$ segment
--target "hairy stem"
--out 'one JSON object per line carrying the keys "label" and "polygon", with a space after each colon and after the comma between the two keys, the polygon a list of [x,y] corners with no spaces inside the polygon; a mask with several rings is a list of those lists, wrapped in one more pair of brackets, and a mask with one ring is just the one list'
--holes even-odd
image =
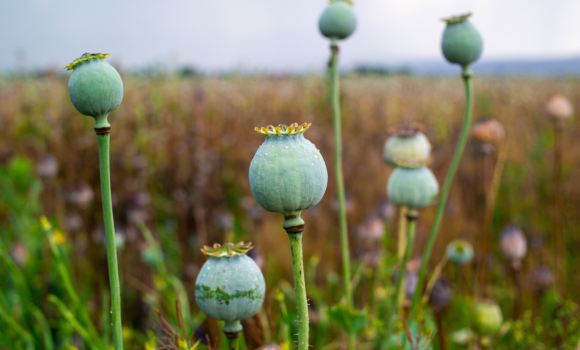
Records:
{"label": "hairy stem", "polygon": [[471,79],[472,74],[469,66],[463,67],[462,76],[465,87],[466,101],[464,121],[458,144],[456,148],[450,168],[444,183],[437,209],[435,220],[433,224],[428,242],[423,256],[415,293],[413,299],[409,319],[413,319],[415,315],[416,310],[420,303],[427,266],[437,235],[438,231],[443,215],[446,203],[453,180],[467,142],[472,118],[472,101],[473,95]]}
{"label": "hairy stem", "polygon": [[103,214],[106,237],[106,244],[110,284],[112,307],[112,321],[114,346],[115,350],[123,350],[122,334],[121,311],[121,298],[116,245],[112,206],[110,178],[110,162],[109,158],[110,138],[110,133],[105,134],[97,134],[98,142],[101,189],[103,209]]}
{"label": "hairy stem", "polygon": [[330,71],[331,69],[331,93],[334,123],[335,145],[335,168],[339,208],[340,230],[342,252],[344,280],[344,286],[347,306],[353,307],[353,302],[351,284],[351,269],[346,215],[344,181],[343,179],[341,154],[342,150],[341,125],[341,116],[339,90],[339,75],[337,66],[338,56],[338,47],[333,39],[331,46],[332,53]]}
{"label": "hairy stem", "polygon": [[303,263],[302,240],[302,233],[288,233],[291,249],[292,265],[294,284],[296,296],[298,323],[299,332],[298,335],[298,350],[308,350],[309,325],[308,312],[308,306],[305,283]]}

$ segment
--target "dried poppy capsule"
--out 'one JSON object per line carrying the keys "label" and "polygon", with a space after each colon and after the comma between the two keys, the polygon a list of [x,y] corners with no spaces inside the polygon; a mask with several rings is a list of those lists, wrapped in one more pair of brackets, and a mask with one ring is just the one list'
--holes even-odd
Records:
{"label": "dried poppy capsule", "polygon": [[251,317],[257,313],[262,305],[265,293],[265,282],[262,272],[253,260],[245,254],[253,247],[250,243],[241,242],[235,245],[229,242],[223,245],[216,244],[212,247],[206,246],[201,251],[210,257],[203,266],[199,273],[195,283],[195,296],[198,306],[205,315],[220,321],[225,321],[224,332],[228,338],[237,338],[241,333],[242,329],[241,320]]}
{"label": "dried poppy capsule", "polygon": [[429,160],[431,149],[431,145],[427,138],[423,133],[423,128],[420,124],[414,123],[389,130],[393,134],[386,142],[384,148],[384,157],[386,162],[392,166],[405,166],[394,162],[396,160],[414,165],[423,165]]}
{"label": "dried poppy capsule", "polygon": [[521,230],[515,226],[507,226],[503,231],[500,238],[500,248],[504,256],[509,260],[513,262],[520,262],[525,256],[527,252],[527,242],[525,236]]}
{"label": "dried poppy capsule", "polygon": [[561,94],[555,94],[550,97],[546,104],[545,108],[547,113],[553,118],[557,120],[563,120],[570,119],[573,114],[573,107],[571,103],[568,98]]}
{"label": "dried poppy capsule", "polygon": [[468,263],[472,260],[474,255],[474,251],[472,246],[469,242],[462,239],[457,239],[452,241],[447,245],[446,250],[446,254],[449,260],[459,265],[463,265]]}
{"label": "dried poppy capsule", "polygon": [[554,276],[551,269],[548,266],[542,265],[536,268],[532,273],[532,284],[535,290],[540,293],[552,287],[554,283]]}
{"label": "dried poppy capsule", "polygon": [[111,65],[103,60],[110,54],[90,54],[86,53],[65,67],[64,69],[73,70],[68,86],[69,95],[74,106],[81,114],[93,117],[96,121],[95,129],[110,127],[106,117],[119,106],[123,98],[123,82],[118,72]]}
{"label": "dried poppy capsule", "polygon": [[468,19],[471,14],[467,14],[460,16],[454,17],[444,20],[447,24],[443,34],[442,42],[441,46],[444,57],[451,63],[455,63],[464,67],[468,66],[479,58],[482,52],[483,46],[483,41],[481,35]]}
{"label": "dried poppy capsule", "polygon": [[445,308],[450,302],[452,297],[453,291],[453,287],[451,283],[448,279],[444,277],[439,277],[435,283],[429,297],[429,303],[433,306],[439,309]]}
{"label": "dried poppy capsule", "polygon": [[291,218],[297,222],[288,222],[289,225],[305,224],[300,218],[301,211],[316,205],[322,198],[327,187],[328,175],[325,163],[320,152],[303,134],[312,124],[305,124],[299,125],[295,123],[289,126],[284,125],[264,127],[256,130],[267,137],[264,142],[258,149],[250,165],[249,176],[251,191],[259,205],[267,211],[282,213],[285,218]]}
{"label": "dried poppy capsule", "polygon": [[470,132],[471,137],[477,141],[484,143],[491,143],[496,144],[502,141],[505,135],[504,127],[496,119],[488,117],[480,120],[473,125]]}
{"label": "dried poppy capsule", "polygon": [[322,35],[331,39],[344,39],[351,35],[355,31],[357,24],[357,19],[352,7],[352,3],[347,0],[332,0],[320,17],[319,22],[319,29]]}
{"label": "dried poppy capsule", "polygon": [[474,318],[473,322],[475,330],[481,335],[488,336],[495,335],[501,328],[504,321],[502,312],[498,304],[492,300],[485,300],[476,304],[474,310]]}
{"label": "dried poppy capsule", "polygon": [[426,167],[411,168],[401,167],[397,167],[392,173],[387,184],[387,193],[389,201],[400,206],[406,206],[410,208],[419,208],[431,205],[437,195],[439,190],[439,186],[437,181],[431,170]]}

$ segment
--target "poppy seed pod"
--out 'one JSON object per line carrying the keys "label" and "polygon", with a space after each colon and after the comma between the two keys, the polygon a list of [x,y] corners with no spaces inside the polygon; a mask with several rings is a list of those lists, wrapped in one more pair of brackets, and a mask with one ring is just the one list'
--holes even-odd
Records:
{"label": "poppy seed pod", "polygon": [[452,298],[453,292],[453,287],[451,283],[448,278],[443,277],[439,277],[435,283],[429,297],[429,303],[433,306],[439,309],[445,308],[450,302]]}
{"label": "poppy seed pod", "polygon": [[251,243],[241,242],[235,245],[229,242],[223,245],[216,244],[212,247],[206,246],[201,251],[206,255],[210,256],[200,271],[195,283],[195,296],[198,306],[205,315],[220,321],[225,321],[224,332],[228,338],[235,338],[239,336],[242,330],[241,320],[251,317],[257,313],[262,305],[265,293],[265,282],[262,272],[256,264],[246,253],[252,248]]}
{"label": "poppy seed pod", "polygon": [[400,206],[406,206],[410,208],[418,208],[428,206],[432,204],[439,191],[439,186],[435,177],[429,168],[425,167],[411,168],[397,167],[392,173],[387,184],[387,193],[389,201]]}
{"label": "poppy seed pod", "polygon": [[474,310],[474,328],[480,335],[489,336],[496,334],[500,330],[502,326],[504,321],[502,312],[499,306],[495,301],[491,300],[486,300],[476,304]]}
{"label": "poppy seed pod", "polygon": [[121,103],[123,96],[123,82],[118,72],[111,65],[103,60],[110,54],[85,54],[65,67],[66,70],[74,70],[69,81],[68,88],[70,99],[74,106],[81,114],[93,117],[96,121],[95,128],[110,127],[107,118],[108,114],[115,110]]}
{"label": "poppy seed pod", "polygon": [[533,287],[536,291],[540,293],[550,288],[554,283],[554,276],[551,270],[548,266],[542,265],[536,268],[532,273],[532,283]]}
{"label": "poppy seed pod", "polygon": [[350,2],[345,0],[334,0],[329,4],[320,17],[319,22],[319,29],[322,35],[331,39],[344,39],[351,35],[355,31],[357,24],[357,19]]}
{"label": "poppy seed pod", "polygon": [[423,128],[421,125],[415,123],[396,128],[390,131],[393,135],[386,141],[384,148],[384,158],[388,165],[395,166],[406,166],[403,164],[423,165],[429,160],[431,149],[431,145],[427,138],[422,132]]}
{"label": "poppy seed pod", "polygon": [[472,260],[474,255],[474,251],[472,245],[468,242],[462,239],[457,239],[452,241],[447,245],[446,250],[446,254],[449,260],[459,265],[463,265],[468,263]]}
{"label": "poppy seed pod", "polygon": [[551,96],[547,102],[545,108],[547,113],[553,118],[557,120],[563,120],[570,119],[573,114],[573,107],[569,100],[564,95],[560,94],[556,94]]}
{"label": "poppy seed pod", "polygon": [[468,19],[471,14],[467,14],[460,16],[451,18],[444,20],[447,24],[443,34],[442,42],[441,46],[444,57],[451,63],[455,63],[464,67],[468,66],[479,58],[482,52],[483,46],[483,41],[481,35]]}
{"label": "poppy seed pod", "polygon": [[504,127],[496,119],[492,118],[485,118],[480,120],[473,125],[471,129],[470,134],[474,140],[484,143],[491,143],[496,144],[502,141],[505,135]]}
{"label": "poppy seed pod", "polygon": [[295,123],[289,126],[284,125],[263,127],[255,130],[267,137],[264,142],[258,149],[250,165],[249,178],[252,193],[259,205],[267,211],[281,213],[288,219],[297,220],[294,222],[285,222],[283,226],[287,227],[305,224],[300,218],[300,212],[317,204],[323,196],[327,187],[328,177],[327,168],[320,152],[303,134],[312,124],[305,124],[299,126]]}
{"label": "poppy seed pod", "polygon": [[527,252],[527,242],[525,236],[522,231],[518,228],[514,226],[509,226],[503,230],[500,239],[500,248],[503,254],[508,260],[513,261],[521,261],[525,256]]}

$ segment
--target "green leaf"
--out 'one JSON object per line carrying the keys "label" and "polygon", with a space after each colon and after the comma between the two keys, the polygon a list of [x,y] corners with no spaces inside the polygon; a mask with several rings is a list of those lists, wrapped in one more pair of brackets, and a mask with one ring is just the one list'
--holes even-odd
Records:
{"label": "green leaf", "polygon": [[336,324],[349,334],[359,335],[363,331],[365,327],[368,322],[368,316],[366,311],[355,310],[344,305],[335,305],[327,310],[327,315],[330,321]]}

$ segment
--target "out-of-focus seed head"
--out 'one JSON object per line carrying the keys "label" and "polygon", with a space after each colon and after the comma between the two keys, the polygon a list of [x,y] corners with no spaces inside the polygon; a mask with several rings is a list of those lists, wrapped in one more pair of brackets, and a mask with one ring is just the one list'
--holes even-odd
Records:
{"label": "out-of-focus seed head", "polygon": [[444,20],[447,24],[443,34],[442,42],[441,46],[444,57],[451,63],[455,63],[464,67],[468,66],[479,58],[483,49],[483,41],[481,35],[468,19],[471,14],[468,14],[460,16],[454,17]]}
{"label": "out-of-focus seed head", "polygon": [[52,155],[48,154],[43,157],[37,164],[36,168],[38,173],[41,178],[45,179],[49,179],[53,178],[58,174],[59,170],[59,165],[57,159]]}
{"label": "out-of-focus seed head", "polygon": [[476,304],[474,308],[474,318],[473,322],[474,328],[480,335],[487,336],[491,336],[497,334],[503,325],[504,320],[502,312],[498,304],[492,300],[484,300]]}
{"label": "out-of-focus seed head", "polygon": [[330,39],[344,39],[350,36],[355,31],[357,24],[357,19],[352,7],[352,2],[345,0],[333,0],[322,13],[319,20],[319,29],[322,35]]}
{"label": "out-of-focus seed head", "polygon": [[432,204],[439,191],[439,185],[431,170],[426,167],[413,168],[397,167],[392,173],[387,184],[387,195],[390,202],[400,206],[406,206],[410,208],[421,208]]}
{"label": "out-of-focus seed head", "polygon": [[405,164],[409,164],[413,167],[425,165],[429,161],[431,150],[431,145],[427,138],[423,133],[423,126],[417,123],[413,123],[408,125],[404,125],[399,127],[388,130],[392,135],[387,140],[384,146],[384,158],[387,164],[395,167],[400,166],[405,166]]}
{"label": "out-of-focus seed head", "polygon": [[545,108],[547,113],[553,118],[557,120],[565,120],[570,119],[573,115],[573,106],[567,97],[561,94],[555,94],[550,97],[546,103]]}
{"label": "out-of-focus seed head", "polygon": [[268,344],[265,344],[261,347],[257,349],[259,350],[282,350],[282,348],[278,345],[274,343],[266,343]]}
{"label": "out-of-focus seed head", "polygon": [[381,200],[377,205],[375,209],[377,213],[382,220],[385,220],[389,221],[393,219],[395,217],[396,213],[396,206],[392,204],[392,203],[385,199],[386,200]]}
{"label": "out-of-focus seed head", "polygon": [[380,241],[384,236],[385,230],[383,221],[379,216],[375,214],[369,214],[365,219],[357,228],[356,233],[357,237],[364,241],[372,243],[376,243]]}
{"label": "out-of-focus seed head", "polygon": [[453,292],[453,288],[452,284],[448,279],[444,277],[439,277],[433,286],[433,288],[429,297],[429,302],[434,308],[440,309],[445,308],[450,302],[452,298]]}
{"label": "out-of-focus seed head", "polygon": [[69,189],[65,193],[65,198],[69,203],[77,205],[81,207],[85,207],[93,200],[94,196],[94,192],[92,188],[86,182],[82,182]]}
{"label": "out-of-focus seed head", "polygon": [[513,262],[519,262],[524,259],[527,252],[527,241],[525,236],[523,232],[516,226],[510,225],[503,230],[500,239],[500,248],[505,258]]}
{"label": "out-of-focus seed head", "polygon": [[474,251],[472,245],[468,241],[461,239],[457,239],[452,241],[447,245],[446,249],[446,253],[449,260],[459,265],[463,265],[468,263],[472,260],[474,255]]}
{"label": "out-of-focus seed head", "polygon": [[532,285],[537,292],[542,292],[552,287],[554,283],[554,276],[551,269],[548,266],[542,265],[534,269],[531,276],[532,280]]}
{"label": "out-of-focus seed head", "polygon": [[505,132],[503,127],[500,122],[493,118],[484,118],[475,123],[472,127],[470,133],[472,138],[477,141],[485,143],[491,143],[496,144],[501,142],[505,136]]}

